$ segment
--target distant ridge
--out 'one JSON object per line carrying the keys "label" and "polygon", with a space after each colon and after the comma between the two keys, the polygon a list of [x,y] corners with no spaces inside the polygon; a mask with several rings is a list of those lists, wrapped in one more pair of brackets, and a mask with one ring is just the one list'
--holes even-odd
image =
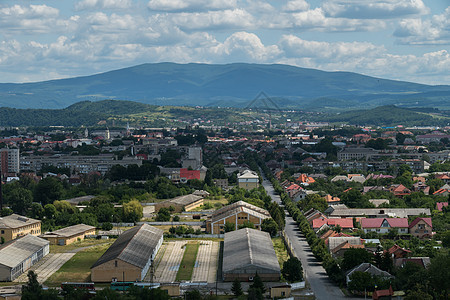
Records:
{"label": "distant ridge", "polygon": [[327,109],[338,110],[373,107],[392,104],[405,107],[433,107],[450,110],[450,86],[434,86],[376,78],[349,72],[328,72],[285,65],[244,64],[240,63],[219,65],[209,64],[192,64],[157,63],[141,65],[88,76],[32,83],[14,84],[8,83],[0,84],[0,107],[58,109],[67,107],[77,102],[85,100],[95,101],[107,99],[130,100],[153,105],[224,106],[243,107],[261,91],[276,99],[280,107],[319,110]]}

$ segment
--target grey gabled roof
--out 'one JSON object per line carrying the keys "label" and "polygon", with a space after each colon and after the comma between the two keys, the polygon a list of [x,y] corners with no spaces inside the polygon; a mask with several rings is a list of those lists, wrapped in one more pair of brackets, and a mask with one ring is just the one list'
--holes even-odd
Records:
{"label": "grey gabled roof", "polygon": [[26,259],[50,243],[46,240],[29,234],[12,241],[11,241],[0,247],[0,264],[12,268],[14,268]]}
{"label": "grey gabled roof", "polygon": [[151,256],[159,241],[163,235],[163,230],[157,228],[147,224],[143,224],[128,230],[121,234],[105,253],[97,260],[91,268],[95,267],[112,260],[118,259],[131,264],[140,268],[144,268]]}
{"label": "grey gabled roof", "polygon": [[246,228],[235,231],[225,233],[224,242],[223,267],[223,273],[234,272],[250,266],[264,271],[264,273],[280,273],[280,268],[274,248],[269,233],[253,229]]}
{"label": "grey gabled roof", "polygon": [[52,232],[48,232],[41,236],[41,237],[45,238],[46,237],[57,237],[55,236],[64,237],[69,237],[82,234],[88,231],[94,230],[96,227],[84,224],[79,224],[75,225],[56,230]]}

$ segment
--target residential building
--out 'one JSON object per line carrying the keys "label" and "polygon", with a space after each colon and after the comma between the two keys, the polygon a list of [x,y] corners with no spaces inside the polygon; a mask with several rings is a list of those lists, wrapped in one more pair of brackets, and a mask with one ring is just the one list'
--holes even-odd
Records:
{"label": "residential building", "polygon": [[157,253],[163,242],[163,230],[151,226],[146,224],[143,224],[126,231],[120,235],[117,239],[99,259],[94,264],[91,268],[91,281],[96,282],[129,281],[142,281],[150,268]]}
{"label": "residential building", "polygon": [[223,281],[232,281],[236,279],[242,281],[252,281],[257,272],[263,281],[279,281],[281,274],[279,263],[269,233],[248,228],[238,230],[225,233],[224,241],[223,264]]}
{"label": "residential building", "polygon": [[8,148],[3,148],[1,149],[0,150],[0,161],[1,173],[3,177],[10,176],[16,176],[20,171],[20,160],[19,149],[15,148],[10,149]]}
{"label": "residential building", "polygon": [[380,152],[371,148],[357,147],[349,147],[344,149],[337,154],[338,158],[339,161],[354,160],[369,160],[374,156],[378,155],[379,153]]}
{"label": "residential building", "polygon": [[393,279],[394,277],[389,273],[380,269],[373,265],[369,263],[362,263],[356,267],[346,273],[346,280],[347,286],[351,280],[350,278],[353,273],[359,271],[357,272],[362,272],[371,274],[372,276],[376,276],[381,277],[385,279]]}
{"label": "residential building", "polygon": [[414,220],[413,220],[409,226],[409,233],[413,236],[421,239],[426,238],[431,238],[432,234],[432,219],[430,218],[425,218],[419,217]]}
{"label": "residential building", "polygon": [[39,237],[46,239],[53,245],[68,245],[76,241],[84,240],[86,236],[94,236],[96,233],[96,228],[97,227],[83,224],[79,224],[67,227],[51,232],[47,232]]}
{"label": "residential building", "polygon": [[426,208],[350,208],[336,207],[330,206],[325,212],[328,216],[333,217],[355,217],[378,218],[407,218],[410,216],[418,216],[423,214],[431,217],[430,209]]}
{"label": "residential building", "polygon": [[364,231],[366,233],[371,231],[379,233],[388,233],[392,229],[397,229],[399,234],[407,234],[409,230],[408,219],[406,218],[362,218],[361,221],[361,227]]}
{"label": "residential building", "polygon": [[24,236],[30,234],[36,236],[41,235],[41,222],[42,221],[22,216],[14,214],[0,218],[0,235],[5,241],[9,241],[18,238],[16,237]]}
{"label": "residential building", "polygon": [[259,187],[259,178],[258,174],[254,171],[249,170],[245,170],[245,171],[239,174],[238,173],[237,179],[239,188],[243,188],[247,190],[251,190]]}
{"label": "residential building", "polygon": [[49,253],[49,242],[33,235],[27,235],[3,244],[5,245],[0,245],[0,281],[12,281],[23,273]]}
{"label": "residential building", "polygon": [[238,201],[222,208],[214,212],[210,218],[206,222],[206,231],[212,234],[223,234],[224,230],[225,224],[228,223],[234,224],[236,229],[245,222],[249,222],[253,223],[256,229],[260,229],[262,224],[263,220],[271,217],[269,212],[264,209],[248,203],[243,201]]}

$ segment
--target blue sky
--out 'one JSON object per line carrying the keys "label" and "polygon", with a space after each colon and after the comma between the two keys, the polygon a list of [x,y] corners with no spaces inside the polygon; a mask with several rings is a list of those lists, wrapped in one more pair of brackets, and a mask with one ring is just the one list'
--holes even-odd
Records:
{"label": "blue sky", "polygon": [[208,63],[222,63],[242,62],[271,64],[280,63],[329,71],[349,71],[384,78],[431,84],[450,84],[450,2],[446,0],[213,0],[92,0],[11,1],[0,1],[0,82],[28,82],[88,75],[144,63],[161,62],[165,61],[183,63],[197,62]]}

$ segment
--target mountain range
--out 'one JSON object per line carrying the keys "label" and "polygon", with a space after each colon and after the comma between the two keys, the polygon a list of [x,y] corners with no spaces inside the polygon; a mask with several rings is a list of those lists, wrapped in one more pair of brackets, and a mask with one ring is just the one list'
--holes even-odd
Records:
{"label": "mountain range", "polygon": [[[271,65],[238,63],[221,65],[209,64],[191,64],[158,63],[141,65],[88,76],[30,83],[0,83],[0,107],[23,108],[60,109],[81,101],[97,101],[107,99],[129,100],[147,104],[160,105],[227,107],[248,107],[285,108],[312,110],[344,111],[351,109],[365,109],[385,105],[395,105],[399,107],[432,107],[446,110],[450,108],[450,86],[446,85],[435,86],[376,78],[349,72],[328,72],[279,64]],[[269,96],[271,101],[253,101],[261,92]]]}

